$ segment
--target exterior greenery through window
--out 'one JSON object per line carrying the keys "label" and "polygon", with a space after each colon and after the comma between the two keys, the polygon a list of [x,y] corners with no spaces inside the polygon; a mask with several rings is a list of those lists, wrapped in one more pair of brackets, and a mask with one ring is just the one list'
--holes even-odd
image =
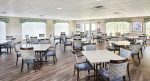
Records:
{"label": "exterior greenery through window", "polygon": [[122,34],[127,33],[129,33],[130,23],[126,22],[109,22],[107,23],[106,24],[106,33],[109,35],[112,33],[113,36],[117,34],[118,33]]}

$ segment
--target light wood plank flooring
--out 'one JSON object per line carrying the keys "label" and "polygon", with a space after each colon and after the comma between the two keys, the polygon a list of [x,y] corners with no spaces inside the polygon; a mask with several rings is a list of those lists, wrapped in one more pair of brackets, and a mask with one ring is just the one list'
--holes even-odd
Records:
{"label": "light wood plank flooring", "polygon": [[[60,43],[57,47],[57,58],[58,60],[56,64],[54,66],[51,58],[49,59],[50,61],[46,64],[44,64],[44,65],[41,69],[36,72],[33,72],[35,71],[31,69],[28,73],[25,65],[25,67],[23,73],[20,72],[21,64],[21,59],[19,59],[19,63],[17,67],[15,64],[16,58],[16,56],[14,52],[11,54],[4,54],[0,55],[0,81],[76,81],[76,76],[73,76],[73,72],[75,60],[72,53],[71,52],[71,47],[67,47],[66,50],[66,52],[63,51],[63,45],[60,45]],[[137,62],[132,62],[130,63],[130,67],[131,81],[150,81],[150,47],[148,47],[145,49],[145,53],[140,65],[137,64]],[[80,81],[89,81],[93,81],[93,78],[91,78],[88,80],[86,78],[87,72],[81,72],[80,75]],[[105,44],[103,43],[98,43],[97,45],[98,49],[105,49]],[[128,81],[128,79],[126,80]]]}

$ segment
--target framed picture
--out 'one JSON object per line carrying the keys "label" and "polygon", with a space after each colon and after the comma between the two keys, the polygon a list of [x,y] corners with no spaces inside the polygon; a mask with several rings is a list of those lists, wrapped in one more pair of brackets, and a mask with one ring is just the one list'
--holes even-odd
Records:
{"label": "framed picture", "polygon": [[143,28],[142,30],[142,22],[133,22],[133,31],[136,32],[142,32]]}

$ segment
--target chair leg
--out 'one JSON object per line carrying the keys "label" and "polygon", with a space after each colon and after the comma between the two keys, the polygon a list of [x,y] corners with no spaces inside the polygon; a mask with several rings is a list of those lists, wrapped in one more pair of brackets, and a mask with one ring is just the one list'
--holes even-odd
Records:
{"label": "chair leg", "polygon": [[47,61],[47,56],[45,56],[45,61]]}
{"label": "chair leg", "polygon": [[123,81],[126,81],[126,79],[124,75],[123,77]]}
{"label": "chair leg", "polygon": [[53,56],[53,61],[55,65],[55,56]]}
{"label": "chair leg", "polygon": [[55,54],[55,58],[57,62],[57,58]]}
{"label": "chair leg", "polygon": [[140,60],[140,56],[138,52],[138,57],[139,63],[139,65],[141,61]]}
{"label": "chair leg", "polygon": [[143,51],[141,47],[141,55],[143,59]]}
{"label": "chair leg", "polygon": [[79,70],[77,70],[77,81],[79,81]]}
{"label": "chair leg", "polygon": [[128,62],[127,69],[128,75],[129,81],[130,81],[130,75],[129,68],[129,64]]}
{"label": "chair leg", "polygon": [[29,63],[27,63],[28,73],[29,71]]}
{"label": "chair leg", "polygon": [[23,71],[24,62],[23,58],[22,61],[21,72]]}
{"label": "chair leg", "polygon": [[16,67],[18,63],[18,55],[16,61]]}
{"label": "chair leg", "polygon": [[75,75],[76,69],[74,64],[74,74],[72,75]]}

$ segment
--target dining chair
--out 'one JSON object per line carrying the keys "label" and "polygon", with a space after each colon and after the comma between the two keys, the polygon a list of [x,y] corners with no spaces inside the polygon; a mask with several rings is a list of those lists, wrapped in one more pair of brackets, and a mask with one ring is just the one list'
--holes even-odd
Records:
{"label": "dining chair", "polygon": [[84,56],[80,55],[82,56],[77,55],[75,51],[73,51],[71,52],[75,55],[74,56],[76,63],[74,65],[74,74],[73,74],[74,76],[77,70],[77,81],[79,81],[79,74],[80,76],[79,72],[82,71],[88,71],[88,75],[90,75],[90,70],[94,70],[93,66],[87,61],[86,60],[82,61],[80,59]]}
{"label": "dining chair", "polygon": [[107,39],[107,34],[102,34],[101,40],[104,41],[108,40]]}
{"label": "dining chair", "polygon": [[39,44],[50,44],[50,40],[48,39],[40,39],[39,42]]}
{"label": "dining chair", "polygon": [[30,37],[29,39],[29,35],[25,35],[27,45],[28,44],[32,43],[31,42]]}
{"label": "dining chair", "polygon": [[12,40],[13,38],[13,36],[6,36],[6,40]]}
{"label": "dining chair", "polygon": [[4,48],[7,50],[7,54],[10,49],[10,54],[11,52],[11,51],[14,47],[15,41],[16,38],[12,38],[11,41],[8,42],[1,47]]}
{"label": "dining chair", "polygon": [[90,44],[92,45],[86,45],[85,47],[85,51],[97,50],[96,49],[96,45],[94,44]]}
{"label": "dining chair", "polygon": [[63,41],[64,43],[64,39],[66,36],[65,32],[61,32],[60,37],[60,45]]}
{"label": "dining chair", "polygon": [[[124,58],[127,59],[128,59],[129,62],[129,57],[131,56],[131,51],[123,48],[120,48],[120,50],[119,55]],[[127,71],[129,79],[129,81],[130,81],[130,76],[129,67],[129,63],[127,65]]]}
{"label": "dining chair", "polygon": [[74,39],[73,42],[73,50],[80,50],[81,52],[82,48],[82,43],[81,39]]}
{"label": "dining chair", "polygon": [[131,49],[131,55],[133,60],[134,56],[138,56],[139,63],[139,65],[141,61],[140,56],[140,51],[142,56],[143,56],[142,51],[141,53],[142,46],[139,44],[131,44],[129,47],[130,51]]}
{"label": "dining chair", "polygon": [[27,47],[23,48],[25,47],[20,47],[21,56],[22,60],[21,72],[22,72],[24,67],[24,63],[27,64],[28,68],[28,72],[29,70],[29,65],[32,64],[33,66],[33,70],[34,68],[36,72],[36,61],[34,49],[33,47]]}
{"label": "dining chair", "polygon": [[72,43],[71,38],[69,38],[65,37],[64,40],[64,52],[67,46],[72,46]]}
{"label": "dining chair", "polygon": [[108,40],[106,42],[106,50],[113,51],[114,51],[114,54],[115,52],[120,50],[119,47],[117,47]]}
{"label": "dining chair", "polygon": [[128,59],[125,59],[121,60],[110,60],[110,61],[109,65],[107,69],[101,68],[98,70],[98,74],[102,77],[103,81],[125,81],[126,80],[125,77],[127,73],[127,69]]}
{"label": "dining chair", "polygon": [[38,44],[39,42],[37,38],[38,37],[30,37],[31,43],[32,44]]}
{"label": "dining chair", "polygon": [[39,37],[45,37],[45,34],[39,34]]}
{"label": "dining chair", "polygon": [[56,53],[56,47],[58,43],[50,43],[53,45],[46,51],[45,58],[46,62],[48,57],[53,57],[53,61],[54,63],[55,64],[57,60]]}
{"label": "dining chair", "polygon": [[20,48],[21,46],[21,42],[17,42],[16,44],[15,42],[14,48],[16,55],[16,67],[18,63],[18,60],[21,56]]}

